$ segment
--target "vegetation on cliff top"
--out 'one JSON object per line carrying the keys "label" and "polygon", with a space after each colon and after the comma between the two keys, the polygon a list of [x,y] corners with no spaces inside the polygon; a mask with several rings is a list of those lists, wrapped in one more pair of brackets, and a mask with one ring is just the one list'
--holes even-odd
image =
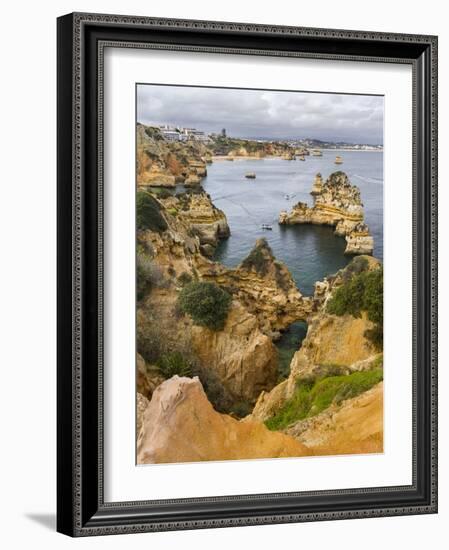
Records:
{"label": "vegetation on cliff top", "polygon": [[211,282],[206,282],[197,281],[187,284],[181,291],[178,298],[178,306],[183,313],[188,314],[196,325],[203,326],[216,331],[222,330],[224,326],[232,299],[231,295],[216,284]]}
{"label": "vegetation on cliff top", "polygon": [[348,375],[331,376],[324,378],[299,380],[292,398],[288,400],[274,416],[264,422],[270,430],[281,430],[298,421],[317,415],[334,403],[338,405],[344,400],[355,397],[364,392],[383,380],[383,369],[378,366],[372,370],[356,372]]}
{"label": "vegetation on cliff top", "polygon": [[336,289],[328,303],[326,309],[328,313],[340,316],[349,314],[355,317],[360,317],[363,311],[367,311],[368,319],[375,324],[374,328],[366,332],[366,337],[370,339],[378,348],[382,348],[383,338],[383,272],[382,265],[376,269],[371,271],[363,271],[354,275],[340,286]]}
{"label": "vegetation on cliff top", "polygon": [[170,351],[172,352],[167,352],[160,356],[156,364],[161,375],[166,379],[170,378],[175,375],[188,377],[192,376],[193,365],[185,355],[179,351]]}
{"label": "vegetation on cliff top", "polygon": [[167,223],[162,214],[161,213],[161,205],[152,195],[144,191],[138,191],[136,199],[136,222],[138,230],[149,230],[161,233],[165,231],[168,227]]}

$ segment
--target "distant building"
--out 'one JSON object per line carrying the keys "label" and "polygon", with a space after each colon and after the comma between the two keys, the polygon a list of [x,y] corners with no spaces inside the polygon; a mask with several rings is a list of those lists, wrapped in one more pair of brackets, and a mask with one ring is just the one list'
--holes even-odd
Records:
{"label": "distant building", "polygon": [[199,141],[206,142],[210,141],[210,138],[206,135],[204,131],[193,128],[180,128],[181,139],[185,141],[190,140],[194,140]]}
{"label": "distant building", "polygon": [[226,130],[224,127],[221,131],[221,137],[226,138]]}
{"label": "distant building", "polygon": [[174,130],[161,130],[161,133],[164,138],[168,141],[180,141],[181,137],[180,133],[178,131]]}

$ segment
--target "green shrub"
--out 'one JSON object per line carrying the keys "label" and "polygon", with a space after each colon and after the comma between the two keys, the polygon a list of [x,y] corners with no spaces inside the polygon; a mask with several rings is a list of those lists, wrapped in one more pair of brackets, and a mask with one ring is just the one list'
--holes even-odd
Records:
{"label": "green shrub", "polygon": [[148,229],[160,233],[166,230],[168,226],[166,221],[161,213],[161,206],[157,200],[150,194],[144,191],[138,191],[136,199],[136,221],[137,229],[142,230]]}
{"label": "green shrub", "polygon": [[192,366],[188,359],[186,359],[182,353],[178,351],[173,351],[171,352],[166,352],[160,356],[156,364],[162,376],[167,379],[173,377],[174,375],[190,377],[192,374]]}
{"label": "green shrub", "polygon": [[366,310],[369,320],[376,324],[373,329],[366,331],[366,337],[370,339],[378,348],[382,348],[383,338],[383,269],[380,267],[372,271],[364,271],[356,274],[346,282],[336,289],[328,303],[326,308],[328,313],[340,316],[345,314],[349,314],[355,317],[360,317],[362,312]]}
{"label": "green shrub", "polygon": [[159,128],[155,127],[147,126],[145,128],[145,132],[148,136],[149,137],[156,140],[156,141],[160,141],[164,139],[161,132]]}
{"label": "green shrub", "polygon": [[187,272],[182,272],[179,276],[177,280],[180,285],[183,286],[184,286],[192,282],[192,276]]}
{"label": "green shrub", "polygon": [[157,190],[157,194],[158,198],[162,199],[166,199],[174,195],[173,194],[173,193],[169,191],[170,190],[163,188],[161,188]]}
{"label": "green shrub", "polygon": [[186,285],[182,290],[178,298],[178,306],[183,313],[190,315],[193,321],[196,325],[203,326],[216,331],[222,330],[227,317],[232,298],[229,294],[213,282],[193,282]]}
{"label": "green shrub", "polygon": [[332,376],[315,380],[302,380],[298,382],[293,397],[286,402],[276,414],[265,422],[266,426],[271,430],[278,430],[283,429],[296,422],[317,415],[334,403],[339,404],[344,400],[354,397],[366,391],[383,380],[383,369],[378,367],[368,371],[355,372],[348,375]]}

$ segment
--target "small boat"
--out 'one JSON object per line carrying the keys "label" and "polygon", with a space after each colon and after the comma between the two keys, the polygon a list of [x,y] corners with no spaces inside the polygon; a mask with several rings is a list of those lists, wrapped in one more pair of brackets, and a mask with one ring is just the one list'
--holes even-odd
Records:
{"label": "small boat", "polygon": [[322,155],[322,154],[321,150],[315,149],[316,150],[312,150],[311,154],[313,155],[311,156],[321,157]]}
{"label": "small boat", "polygon": [[262,224],[261,228],[264,230],[272,230],[272,226],[268,224]]}
{"label": "small boat", "polygon": [[298,158],[298,160],[303,161],[305,161],[305,159],[304,155],[300,155]]}
{"label": "small boat", "polygon": [[255,179],[256,177],[256,173],[252,172],[249,172],[245,174],[245,178],[251,179]]}
{"label": "small boat", "polygon": [[334,163],[337,164],[342,164],[343,162],[343,160],[341,156],[336,156]]}

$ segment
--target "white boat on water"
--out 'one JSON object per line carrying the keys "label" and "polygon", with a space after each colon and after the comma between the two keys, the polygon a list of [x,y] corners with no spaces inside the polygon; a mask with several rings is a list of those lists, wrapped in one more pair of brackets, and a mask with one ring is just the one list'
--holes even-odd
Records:
{"label": "white boat on water", "polygon": [[261,228],[264,230],[272,230],[272,226],[269,224],[262,224]]}

